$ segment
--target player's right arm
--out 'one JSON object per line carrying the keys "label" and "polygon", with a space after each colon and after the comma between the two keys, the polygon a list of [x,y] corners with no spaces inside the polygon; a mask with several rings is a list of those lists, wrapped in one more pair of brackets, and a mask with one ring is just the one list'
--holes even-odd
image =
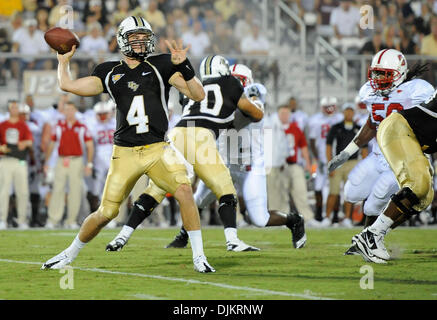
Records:
{"label": "player's right arm", "polygon": [[250,99],[243,93],[239,100],[237,104],[237,107],[245,114],[249,116],[253,119],[254,123],[259,121],[263,118],[264,114],[264,112],[262,104],[259,100],[252,100]]}
{"label": "player's right arm", "polygon": [[60,88],[64,91],[76,94],[82,96],[92,96],[97,95],[103,92],[104,90],[101,80],[95,76],[91,76],[80,78],[75,80],[71,79],[70,67],[69,62],[74,53],[76,49],[76,46],[73,46],[72,50],[64,54],[57,54],[58,62],[58,80]]}

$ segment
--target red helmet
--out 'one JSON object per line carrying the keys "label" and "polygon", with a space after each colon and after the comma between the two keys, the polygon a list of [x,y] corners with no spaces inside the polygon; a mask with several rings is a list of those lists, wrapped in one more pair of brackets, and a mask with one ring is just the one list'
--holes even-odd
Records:
{"label": "red helmet", "polygon": [[241,83],[243,87],[245,87],[253,83],[252,71],[246,65],[242,64],[235,64],[230,67],[231,74],[238,79]]}

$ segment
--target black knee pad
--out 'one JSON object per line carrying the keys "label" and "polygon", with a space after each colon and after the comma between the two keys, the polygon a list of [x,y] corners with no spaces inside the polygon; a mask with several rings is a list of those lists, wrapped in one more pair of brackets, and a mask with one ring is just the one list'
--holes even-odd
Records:
{"label": "black knee pad", "polygon": [[236,197],[232,194],[222,196],[219,200],[219,210],[218,208],[219,215],[225,228],[231,227],[232,228],[236,228],[236,211],[237,201]]}
{"label": "black knee pad", "polygon": [[132,210],[133,214],[135,214],[139,213],[148,217],[159,204],[153,197],[147,194],[143,194],[134,202]]}
{"label": "black knee pad", "polygon": [[[419,199],[410,188],[406,187],[403,187],[398,193],[391,195],[391,199],[394,203],[402,212],[406,214],[413,215],[420,213],[420,212],[413,209],[413,206],[419,203],[420,201]],[[404,200],[408,200],[408,204],[405,203]]]}
{"label": "black knee pad", "polygon": [[236,208],[237,204],[237,198],[232,194],[222,196],[219,200],[219,210],[223,205],[232,206],[230,207]]}

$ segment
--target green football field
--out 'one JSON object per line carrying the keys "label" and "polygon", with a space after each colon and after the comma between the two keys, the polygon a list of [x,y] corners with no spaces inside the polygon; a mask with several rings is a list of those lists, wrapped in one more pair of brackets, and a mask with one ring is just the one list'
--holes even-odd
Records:
{"label": "green football field", "polygon": [[177,229],[138,229],[126,247],[120,252],[105,252],[105,246],[120,229],[105,230],[83,249],[69,270],[40,270],[41,264],[68,246],[77,232],[70,230],[36,230],[20,231],[8,230],[0,232],[0,299],[88,299],[211,300],[326,299],[437,299],[437,229],[399,228],[387,237],[386,244],[394,259],[386,265],[367,264],[360,256],[343,256],[351,237],[361,229],[307,229],[308,242],[303,250],[292,249],[289,230],[282,228],[259,229],[245,228],[239,230],[239,237],[246,242],[261,248],[260,252],[226,252],[222,228],[203,228],[203,235],[205,251],[209,261],[218,271],[213,274],[199,274],[193,270],[191,249],[164,249],[165,245],[173,238]]}

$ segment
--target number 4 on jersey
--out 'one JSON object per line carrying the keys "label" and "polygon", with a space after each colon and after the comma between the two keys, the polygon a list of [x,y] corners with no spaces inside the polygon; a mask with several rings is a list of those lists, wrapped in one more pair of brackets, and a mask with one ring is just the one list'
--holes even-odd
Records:
{"label": "number 4 on jersey", "polygon": [[148,117],[145,112],[144,99],[142,95],[136,95],[133,99],[126,118],[130,126],[136,126],[136,133],[138,134],[147,133],[149,130],[148,121]]}

